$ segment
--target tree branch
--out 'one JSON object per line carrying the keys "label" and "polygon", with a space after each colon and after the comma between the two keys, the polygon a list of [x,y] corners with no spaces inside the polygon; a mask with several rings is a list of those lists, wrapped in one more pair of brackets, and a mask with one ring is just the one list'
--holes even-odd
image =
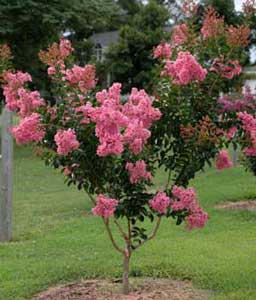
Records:
{"label": "tree branch", "polygon": [[119,252],[124,255],[126,254],[124,250],[123,250],[117,245],[116,241],[115,241],[110,228],[109,225],[109,220],[102,217],[102,219],[104,223],[106,229],[109,237],[111,241],[114,248]]}
{"label": "tree branch", "polygon": [[161,222],[161,216],[159,216],[157,222],[156,221],[155,227],[151,235],[140,244],[135,247],[134,248],[135,251],[137,249],[150,240],[154,238],[157,233],[158,230]]}
{"label": "tree branch", "polygon": [[126,242],[129,238],[128,235],[125,233],[121,225],[116,218],[114,218],[114,222],[118,228],[120,233],[121,233],[122,236],[125,240]]}
{"label": "tree branch", "polygon": [[94,205],[96,204],[96,201],[91,194],[86,191],[86,193]]}

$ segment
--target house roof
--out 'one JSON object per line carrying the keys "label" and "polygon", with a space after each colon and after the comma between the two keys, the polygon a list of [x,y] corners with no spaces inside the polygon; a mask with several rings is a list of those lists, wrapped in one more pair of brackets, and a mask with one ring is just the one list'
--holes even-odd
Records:
{"label": "house roof", "polygon": [[111,44],[117,42],[119,37],[119,31],[108,31],[110,32],[105,32],[97,33],[93,34],[90,38],[94,43],[95,44],[100,44],[102,48],[109,47],[110,45]]}
{"label": "house roof", "polygon": [[[102,48],[105,48],[111,46],[109,45],[117,42],[119,37],[119,31],[117,30],[115,31],[110,31],[98,33],[93,34],[90,38],[91,42],[92,40],[95,45],[100,44]],[[172,30],[172,26],[165,26],[164,29],[165,32],[169,32]]]}

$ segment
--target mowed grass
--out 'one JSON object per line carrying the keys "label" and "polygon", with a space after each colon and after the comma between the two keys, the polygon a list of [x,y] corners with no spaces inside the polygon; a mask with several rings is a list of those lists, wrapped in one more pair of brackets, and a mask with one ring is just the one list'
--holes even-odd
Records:
{"label": "mowed grass", "polygon": [[[67,187],[63,183],[63,177],[60,173],[44,166],[43,162],[33,155],[30,147],[22,147],[15,150],[14,175],[14,239],[12,243],[0,245],[0,300],[17,300],[32,299],[34,294],[56,284],[85,278],[106,277],[112,278],[121,276],[122,264],[121,257],[113,250],[104,230],[101,220],[89,214],[91,206],[84,193]],[[136,276],[147,276],[176,278],[193,280],[195,286],[212,290],[212,300],[227,300],[256,299],[256,212],[221,211],[214,208],[215,204],[228,200],[252,199],[256,197],[256,179],[250,174],[245,172],[241,166],[232,169],[221,172],[211,169],[204,173],[199,174],[191,184],[195,186],[199,194],[202,205],[210,214],[210,220],[206,228],[190,232],[186,231],[183,225],[177,227],[171,218],[164,221],[157,237],[139,250],[132,258],[131,275]],[[162,185],[166,179],[164,173],[160,173],[156,180]],[[145,224],[149,229],[151,224]]]}

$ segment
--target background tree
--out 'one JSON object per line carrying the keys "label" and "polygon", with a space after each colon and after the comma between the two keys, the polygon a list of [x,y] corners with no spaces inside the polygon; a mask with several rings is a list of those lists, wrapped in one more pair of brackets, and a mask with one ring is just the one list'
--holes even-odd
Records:
{"label": "background tree", "polygon": [[117,4],[125,11],[128,16],[130,16],[134,15],[139,11],[140,7],[140,5],[142,5],[141,1],[135,0],[117,0]]}
{"label": "background tree", "polygon": [[163,29],[169,18],[168,10],[163,5],[159,5],[156,1],[151,0],[147,5],[141,7],[140,11],[130,20],[129,24],[125,25],[120,28],[120,35],[118,43],[111,47],[107,56],[107,64],[112,76],[113,81],[117,80],[123,84],[125,91],[129,90],[131,86],[133,86],[150,90],[153,76],[153,66],[154,62],[152,54],[152,50],[165,36]]}
{"label": "background tree", "polygon": [[73,42],[78,47],[78,53],[82,51],[79,48],[83,46],[83,41],[95,31],[107,30],[116,27],[119,22],[119,7],[111,0],[75,0],[71,1],[65,0],[54,0],[50,1],[44,0],[25,0],[21,1],[15,0],[2,0],[0,4],[0,16],[1,20],[0,29],[0,39],[11,47],[14,57],[14,66],[19,69],[22,69],[32,74],[34,78],[34,85],[41,90],[47,88],[47,81],[37,56],[40,49],[45,48],[54,41],[58,40],[61,33],[68,31]]}

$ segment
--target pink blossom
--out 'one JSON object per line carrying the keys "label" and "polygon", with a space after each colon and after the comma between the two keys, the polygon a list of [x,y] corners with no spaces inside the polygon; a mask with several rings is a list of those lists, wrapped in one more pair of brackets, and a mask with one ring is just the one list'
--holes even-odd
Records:
{"label": "pink blossom", "polygon": [[92,120],[92,121],[96,122],[96,136],[99,138],[100,144],[98,147],[97,154],[100,156],[106,156],[111,154],[118,155],[122,153],[124,148],[123,145],[122,136],[120,132],[122,128],[126,126],[129,120],[124,116],[120,110],[119,106],[116,105],[112,98],[110,98],[104,102],[102,106],[94,109],[90,115]]}
{"label": "pink blossom", "polygon": [[236,126],[231,126],[233,127],[229,128],[226,134],[227,141],[228,140],[229,140],[233,139],[237,131],[238,130]]}
{"label": "pink blossom", "polygon": [[23,88],[21,88],[17,91],[19,98],[17,101],[17,105],[19,109],[19,115],[22,117],[28,116],[34,111],[41,106],[44,105],[44,101],[41,97],[40,99],[40,93],[37,91],[28,92]]}
{"label": "pink blossom", "polygon": [[90,117],[93,113],[94,112],[94,108],[93,108],[91,103],[89,102],[88,102],[84,105],[80,106],[75,109],[75,111],[78,115],[82,114],[83,117],[81,121],[82,124],[89,124],[90,122]]}
{"label": "pink blossom", "polygon": [[66,130],[58,130],[54,137],[57,147],[57,153],[61,155],[67,155],[73,151],[74,150],[78,149],[80,145],[78,141],[74,130],[70,128]]}
{"label": "pink blossom", "polygon": [[70,56],[70,54],[75,50],[72,47],[71,42],[67,39],[62,39],[60,40],[59,49],[61,58],[64,59],[69,56]]}
{"label": "pink blossom", "polygon": [[140,90],[133,88],[130,96],[128,102],[124,105],[122,110],[123,114],[127,117],[129,121],[124,132],[123,137],[123,141],[128,144],[131,151],[135,154],[139,154],[142,150],[147,141],[151,134],[149,130],[153,122],[158,120],[161,116],[161,112],[157,109],[153,107],[153,101],[144,90]]}
{"label": "pink blossom", "polygon": [[31,115],[22,119],[19,125],[12,128],[11,131],[12,134],[16,140],[17,144],[23,144],[28,143],[33,141],[36,142],[41,142],[45,135],[45,131],[43,127],[40,122],[40,115],[36,113],[32,113]]}
{"label": "pink blossom", "polygon": [[56,68],[53,66],[52,66],[48,68],[47,71],[48,75],[51,75],[49,76],[54,75],[56,74]]}
{"label": "pink blossom", "polygon": [[207,70],[202,67],[197,61],[195,57],[189,52],[179,52],[178,57],[175,61],[168,61],[165,66],[162,75],[165,75],[170,76],[174,79],[172,83],[179,85],[186,85],[195,80],[202,81],[206,78]]}
{"label": "pink blossom", "polygon": [[244,96],[240,99],[232,99],[230,98],[226,95],[219,98],[218,101],[221,106],[220,108],[220,112],[240,111],[247,110],[253,110],[255,107],[256,101],[255,97],[250,94],[247,93],[243,95]]}
{"label": "pink blossom", "polygon": [[241,112],[237,114],[238,117],[241,121],[243,125],[242,127],[249,138],[250,140],[250,146],[244,149],[244,153],[248,156],[256,156],[256,119],[251,115],[245,112]]}
{"label": "pink blossom", "polygon": [[202,34],[204,39],[213,38],[218,36],[224,33],[224,19],[223,17],[219,17],[217,13],[214,8],[210,7],[209,7],[206,12],[201,30],[201,34]]}
{"label": "pink blossom", "polygon": [[128,170],[130,177],[130,181],[132,184],[136,184],[137,183],[141,180],[146,180],[150,181],[152,178],[152,177],[151,173],[146,170],[146,164],[144,160],[140,160],[135,162],[135,164],[127,162],[126,167],[127,171]]}
{"label": "pink blossom", "polygon": [[187,25],[185,24],[180,24],[182,25],[178,25],[174,26],[172,36],[172,45],[173,43],[176,47],[177,46],[181,45],[187,42],[189,35],[189,29]]}
{"label": "pink blossom", "polygon": [[129,122],[129,123],[124,133],[123,137],[123,141],[129,145],[129,149],[136,155],[140,153],[143,149],[143,148],[151,134],[151,132],[143,126],[143,122],[138,120],[134,120],[133,122]]}
{"label": "pink blossom", "polygon": [[213,62],[211,67],[210,70],[211,71],[218,73],[221,77],[229,79],[233,79],[234,76],[239,75],[242,71],[242,69],[237,59],[233,61],[229,60],[226,64],[222,63],[222,60],[218,58],[216,58]]}
{"label": "pink blossom", "polygon": [[172,201],[171,206],[174,212],[175,211],[180,211],[187,210],[188,214],[188,215],[185,219],[185,220],[187,224],[187,228],[190,230],[194,228],[200,228],[204,227],[208,220],[208,213],[204,212],[202,208],[200,208],[195,190],[193,188],[189,188],[185,189],[174,185],[172,193],[173,195],[176,199],[176,201]]}
{"label": "pink blossom", "polygon": [[154,58],[166,59],[170,59],[170,58],[172,54],[172,52],[171,45],[167,43],[162,43],[158,45],[154,50]]}
{"label": "pink blossom", "polygon": [[96,77],[95,79],[96,74],[96,70],[94,65],[89,65],[89,64],[84,67],[79,67],[81,66],[74,65],[72,69],[70,69],[66,70],[66,75],[65,79],[72,85],[77,85],[81,91],[85,93],[92,89],[96,86]]}
{"label": "pink blossom", "polygon": [[256,155],[256,148],[254,147],[247,147],[244,149],[244,153],[248,156],[251,156],[255,157]]}
{"label": "pink blossom", "polygon": [[155,211],[160,214],[165,214],[167,210],[168,207],[170,206],[171,202],[170,198],[165,194],[167,193],[162,192],[158,192],[155,197],[151,200],[149,202],[149,206]]}
{"label": "pink blossom", "polygon": [[110,155],[119,155],[123,152],[124,148],[123,144],[121,140],[121,136],[119,135],[114,136],[116,137],[111,137],[111,136],[106,139],[102,139],[101,143],[98,147],[97,151],[97,155],[102,157]]}
{"label": "pink blossom", "polygon": [[113,83],[113,84],[108,90],[104,90],[100,92],[96,93],[96,98],[99,103],[106,106],[112,106],[119,107],[120,105],[121,93],[121,89],[122,85],[119,83]]}
{"label": "pink blossom", "polygon": [[137,88],[133,88],[131,92],[131,94],[128,101],[123,107],[123,113],[129,118],[130,122],[133,122],[134,120],[141,121],[143,125],[146,129],[149,129],[152,125],[153,122],[159,120],[161,116],[161,112],[157,109],[153,107],[153,99],[151,99],[147,93],[143,90],[138,90]]}
{"label": "pink blossom", "polygon": [[239,112],[237,115],[238,117],[241,121],[243,125],[243,129],[248,132],[248,133],[253,132],[256,130],[256,120],[251,114],[244,112]]}
{"label": "pink blossom", "polygon": [[4,79],[6,83],[3,87],[3,93],[5,97],[6,101],[6,107],[11,110],[14,111],[18,109],[18,102],[17,104],[18,98],[18,89],[24,86],[25,83],[33,81],[31,77],[28,73],[24,73],[19,71],[17,73],[13,73],[8,71],[4,75]]}
{"label": "pink blossom", "polygon": [[132,89],[132,91],[128,101],[123,105],[120,100],[121,90],[121,84],[115,83],[107,90],[103,90],[95,95],[100,106],[90,110],[89,115],[92,121],[96,123],[96,135],[99,139],[100,144],[96,153],[100,156],[106,156],[111,154],[118,155],[122,153],[126,144],[128,144],[131,151],[135,154],[139,154],[142,150],[147,141],[150,136],[150,131],[147,129],[151,126],[152,122],[158,120],[161,115],[160,111],[152,106],[152,101],[145,91],[143,90]]}
{"label": "pink blossom", "polygon": [[16,89],[20,88],[21,87],[27,82],[32,82],[32,78],[31,78],[30,74],[21,72],[22,71],[15,72],[17,73],[11,73],[13,72],[9,71],[4,74],[4,79],[11,88]]}
{"label": "pink blossom", "polygon": [[175,198],[179,200],[180,201],[176,201],[172,202],[171,206],[174,211],[181,211],[187,209],[185,210],[193,211],[198,205],[196,192],[195,192],[194,188],[190,187],[191,188],[184,189],[180,187],[176,186],[174,186],[172,192],[172,193]]}
{"label": "pink blossom", "polygon": [[243,125],[244,126],[242,126],[248,136],[250,137],[252,145],[255,146],[256,146],[256,119],[251,115],[245,112],[243,113],[241,112],[237,114],[239,119],[240,119]]}
{"label": "pink blossom", "polygon": [[197,209],[190,213],[190,215],[186,217],[185,221],[187,222],[187,226],[188,230],[191,230],[195,228],[202,228],[204,227],[208,220],[208,215],[202,208],[198,207]]}
{"label": "pink blossom", "polygon": [[221,151],[220,151],[216,159],[216,168],[219,170],[226,169],[224,168],[229,168],[233,167],[233,164],[229,157],[228,151],[227,150],[223,150]]}
{"label": "pink blossom", "polygon": [[92,209],[92,214],[106,218],[107,218],[111,217],[114,213],[118,204],[118,200],[109,198],[104,196],[103,194],[99,194],[97,198],[97,202],[96,206]]}

